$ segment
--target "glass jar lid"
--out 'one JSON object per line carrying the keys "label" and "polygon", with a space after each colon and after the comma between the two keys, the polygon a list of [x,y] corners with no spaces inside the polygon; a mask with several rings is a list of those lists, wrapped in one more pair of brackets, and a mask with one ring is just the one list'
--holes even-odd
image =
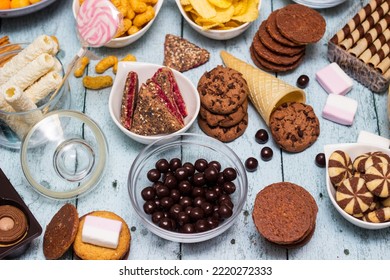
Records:
{"label": "glass jar lid", "polygon": [[61,110],[49,113],[29,131],[22,143],[21,154],[21,161],[22,169],[27,180],[36,191],[47,197],[55,199],[70,199],[78,197],[85,194],[97,186],[103,175],[107,164],[108,156],[108,150],[106,138],[98,125],[91,119],[80,112],[67,110]]}

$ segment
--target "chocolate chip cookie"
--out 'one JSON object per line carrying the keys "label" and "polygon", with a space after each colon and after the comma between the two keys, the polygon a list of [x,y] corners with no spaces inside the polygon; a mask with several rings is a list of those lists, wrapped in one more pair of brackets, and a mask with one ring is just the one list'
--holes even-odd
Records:
{"label": "chocolate chip cookie", "polygon": [[217,114],[229,114],[237,110],[238,107],[244,103],[247,98],[249,90],[246,82],[241,73],[233,69],[219,65],[210,71],[204,73],[200,79],[197,87],[202,105],[211,112]]}
{"label": "chocolate chip cookie", "polygon": [[200,112],[200,116],[211,126],[231,127],[237,124],[246,116],[247,112],[248,105],[248,101],[246,99],[242,105],[238,107],[237,111],[233,112],[234,113],[224,115],[212,113],[202,106],[201,105]]}
{"label": "chocolate chip cookie", "polygon": [[208,124],[203,118],[199,117],[198,118],[198,122],[199,126],[203,131],[205,133],[209,136],[217,139],[223,142],[230,142],[236,139],[242,135],[245,131],[248,125],[248,116],[246,113],[246,116],[237,124],[228,128],[217,126],[213,127]]}
{"label": "chocolate chip cookie", "polygon": [[291,102],[283,104],[274,110],[274,111],[271,115],[269,124],[273,138],[278,145],[283,149],[289,152],[301,152],[315,142],[320,134],[320,125],[317,117],[312,107],[302,103]]}

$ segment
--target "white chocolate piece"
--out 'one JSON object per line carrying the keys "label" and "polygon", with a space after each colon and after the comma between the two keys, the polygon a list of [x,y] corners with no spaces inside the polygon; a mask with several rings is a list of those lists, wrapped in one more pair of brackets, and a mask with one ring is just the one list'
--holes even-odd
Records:
{"label": "white chocolate piece", "polygon": [[49,54],[54,55],[58,52],[58,44],[49,36],[45,35],[41,35],[35,39],[33,43],[32,43],[18,54],[15,56],[0,69],[0,86],[6,82],[29,63],[36,59],[40,55],[45,53]]}
{"label": "white chocolate piece", "polygon": [[86,216],[82,231],[82,242],[88,243],[99,246],[109,248],[116,249],[119,242],[119,238],[122,226],[122,222],[121,221],[104,218],[90,215]]}
{"label": "white chocolate piece", "polygon": [[62,76],[58,73],[55,71],[51,71],[45,75],[25,90],[25,95],[27,96],[35,103],[45,98],[48,94],[52,92],[61,84],[62,80]]}
{"label": "white chocolate piece", "polygon": [[10,104],[16,112],[24,112],[31,111],[30,113],[26,113],[22,120],[23,121],[30,125],[33,125],[39,121],[44,117],[42,113],[31,99],[27,97],[19,87],[15,86],[12,86],[5,88],[4,97],[8,104]]}
{"label": "white chocolate piece", "polygon": [[352,125],[353,123],[354,117],[356,113],[358,104],[356,100],[347,97],[342,95],[333,94],[329,94],[325,105],[322,113],[322,117],[324,118],[343,125]]}

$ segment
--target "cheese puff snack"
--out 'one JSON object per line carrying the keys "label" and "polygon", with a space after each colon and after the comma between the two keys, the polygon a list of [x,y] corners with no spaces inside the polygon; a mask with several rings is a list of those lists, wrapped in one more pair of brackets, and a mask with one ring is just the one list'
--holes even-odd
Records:
{"label": "cheese puff snack", "polygon": [[134,19],[133,20],[133,25],[140,27],[144,26],[144,25],[154,18],[155,14],[155,12],[152,6],[148,6],[146,11],[143,13],[136,15]]}
{"label": "cheese puff snack", "polygon": [[100,74],[104,73],[107,69],[114,66],[118,61],[117,57],[115,56],[108,56],[102,59],[96,64],[95,69],[96,73]]}
{"label": "cheese puff snack", "polygon": [[90,89],[97,90],[112,86],[113,82],[113,81],[112,77],[108,76],[94,76],[96,77],[89,76],[85,76],[83,79],[83,83],[84,87]]}
{"label": "cheese puff snack", "polygon": [[79,67],[75,69],[74,74],[74,76],[78,78],[82,76],[83,75],[86,68],[90,61],[88,57],[85,56],[81,58]]}
{"label": "cheese puff snack", "polygon": [[[136,61],[136,57],[130,54],[127,55],[119,61]],[[116,63],[113,67],[113,73],[116,74],[118,65],[118,63]]]}

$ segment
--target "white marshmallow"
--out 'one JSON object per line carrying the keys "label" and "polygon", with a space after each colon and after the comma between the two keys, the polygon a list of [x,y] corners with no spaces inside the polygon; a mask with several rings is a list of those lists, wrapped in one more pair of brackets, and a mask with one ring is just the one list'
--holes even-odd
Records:
{"label": "white marshmallow", "polygon": [[330,94],[344,95],[352,89],[353,83],[351,78],[341,69],[337,63],[334,62],[322,69],[316,72],[316,79],[323,88]]}
{"label": "white marshmallow", "polygon": [[82,231],[82,242],[88,243],[99,246],[109,248],[116,249],[119,242],[119,238],[122,226],[122,222],[121,221],[104,218],[90,215],[87,215],[85,219]]}
{"label": "white marshmallow", "polygon": [[329,94],[324,108],[322,113],[322,117],[324,118],[343,125],[352,125],[353,123],[354,117],[356,113],[358,104],[356,100],[343,96],[344,95]]}

